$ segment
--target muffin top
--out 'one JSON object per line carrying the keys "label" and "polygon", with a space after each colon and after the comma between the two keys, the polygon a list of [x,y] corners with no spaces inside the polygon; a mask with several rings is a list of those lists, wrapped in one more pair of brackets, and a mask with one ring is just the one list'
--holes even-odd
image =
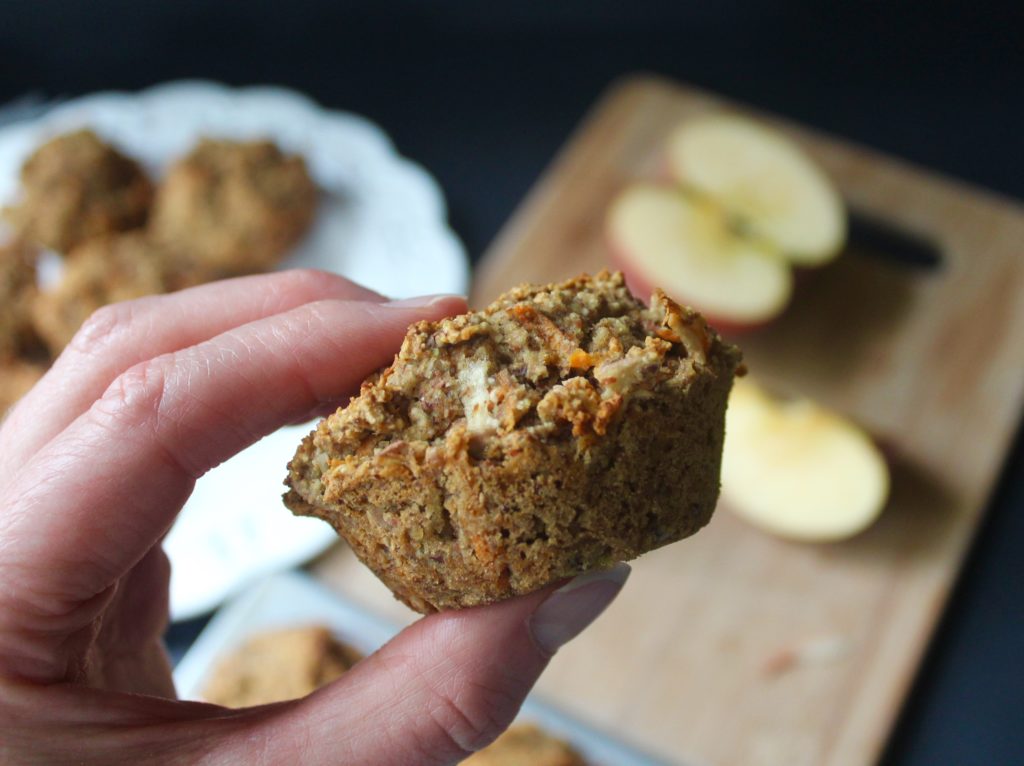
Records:
{"label": "muffin top", "polygon": [[495,740],[491,745],[472,755],[462,763],[466,766],[519,766],[523,764],[534,766],[584,766],[585,761],[570,745],[532,724],[515,724]]}
{"label": "muffin top", "polygon": [[191,152],[172,166],[157,192],[150,228],[155,238],[181,246],[195,260],[209,268],[220,268],[225,275],[255,271],[273,265],[295,241],[302,236],[312,221],[316,209],[317,191],[302,156],[285,154],[271,141],[236,141],[203,139]]}
{"label": "muffin top", "polygon": [[509,291],[485,309],[434,322],[420,322],[410,329],[392,366],[364,383],[359,396],[321,424],[320,435],[331,441],[334,460],[322,470],[341,470],[367,456],[412,445],[428,446],[451,438],[456,432],[471,442],[471,452],[478,457],[489,457],[513,447],[515,434],[544,439],[572,439],[585,451],[603,436],[628,397],[642,397],[664,387],[684,388],[695,374],[712,365],[725,365],[730,375],[739,362],[738,350],[722,342],[698,314],[677,304],[657,290],[648,307],[632,296],[619,273],[603,272],[544,287],[522,286]]}
{"label": "muffin top", "polygon": [[216,665],[202,693],[204,700],[230,707],[243,707],[266,704],[302,697],[338,678],[361,658],[358,652],[336,640],[328,627],[312,625],[272,630],[254,635]]}
{"label": "muffin top", "polygon": [[5,214],[26,239],[64,253],[90,238],[144,225],[153,195],[153,185],[136,162],[102,140],[92,130],[79,130],[58,136],[39,147],[25,162],[21,170],[23,199]]}
{"label": "muffin top", "polygon": [[172,291],[200,282],[202,276],[183,271],[175,251],[154,242],[142,230],[93,239],[74,249],[68,259],[60,282],[49,290],[38,293],[31,308],[35,329],[53,353],[57,354],[64,348],[87,318],[100,307],[113,303]]}

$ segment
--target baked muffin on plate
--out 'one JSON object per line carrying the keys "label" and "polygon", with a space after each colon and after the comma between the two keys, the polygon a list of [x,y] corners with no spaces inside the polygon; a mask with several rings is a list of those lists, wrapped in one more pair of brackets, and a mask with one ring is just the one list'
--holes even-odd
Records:
{"label": "baked muffin on plate", "polygon": [[527,592],[595,568],[603,568],[695,533],[709,521],[717,499],[726,401],[741,358],[737,349],[723,342],[699,315],[656,291],[648,308],[629,293],[621,274],[600,273],[546,286],[523,286],[509,291],[483,310],[411,327],[392,366],[364,382],[359,396],[325,420],[303,442],[289,466],[285,502],[294,513],[325,518],[399,599],[420,612],[485,604]]}
{"label": "baked muffin on plate", "polygon": [[36,293],[36,278],[35,251],[29,246],[17,241],[0,244],[0,360],[8,360],[25,352],[34,342],[30,311],[31,304]]}
{"label": "baked muffin on plate", "polygon": [[60,353],[88,317],[99,308],[108,304],[168,292],[203,282],[203,276],[183,268],[183,260],[177,252],[152,240],[144,230],[93,239],[71,251],[58,284],[50,289],[39,292],[32,305],[32,318],[35,329],[55,357]]}
{"label": "baked muffin on plate", "polygon": [[21,170],[22,198],[4,213],[21,237],[61,253],[67,253],[76,246],[92,238],[145,225],[153,195],[152,184],[138,164],[102,140],[92,130],[80,130],[58,136],[39,147],[25,162]]}
{"label": "baked muffin on plate", "polygon": [[304,626],[267,631],[252,637],[216,665],[202,694],[203,700],[233,708],[260,705],[303,697],[338,678],[361,658],[358,652],[335,639],[328,628],[320,626]]}
{"label": "baked muffin on plate", "polygon": [[315,214],[318,193],[301,156],[285,154],[271,141],[246,142],[204,139],[186,156],[173,165],[157,191],[150,229],[157,240],[172,244],[195,262],[196,267],[217,277],[259,272],[272,268],[309,228]]}
{"label": "baked muffin on plate", "polygon": [[462,761],[463,766],[586,766],[584,759],[567,743],[549,734],[533,724],[515,724],[502,734],[489,746]]}

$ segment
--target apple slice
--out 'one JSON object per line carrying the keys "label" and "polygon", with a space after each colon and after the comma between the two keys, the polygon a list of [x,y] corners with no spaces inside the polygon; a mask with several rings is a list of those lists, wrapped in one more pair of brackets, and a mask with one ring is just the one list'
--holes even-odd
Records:
{"label": "apple slice", "polygon": [[764,243],[737,235],[721,208],[713,203],[695,198],[674,187],[649,184],[637,184],[628,188],[614,201],[608,216],[608,234],[615,257],[637,295],[650,295],[652,286],[659,285],[674,299],[697,308],[713,323],[739,327],[761,324],[779,314],[785,308],[792,291],[791,267]]}
{"label": "apple slice", "polygon": [[747,231],[774,244],[784,256],[795,265],[812,266],[822,265],[838,255],[846,238],[846,220],[842,201],[831,182],[796,144],[778,132],[751,120],[731,115],[717,115],[686,121],[670,135],[667,146],[667,161],[670,175],[680,184],[715,200],[740,220]]}
{"label": "apple slice", "polygon": [[889,474],[885,460],[869,436],[851,422],[807,399],[779,400],[765,393],[755,382],[737,379],[727,409],[722,471],[722,493],[728,507],[750,523],[776,535],[794,540],[824,542],[848,538],[864,530],[879,516],[888,498]]}

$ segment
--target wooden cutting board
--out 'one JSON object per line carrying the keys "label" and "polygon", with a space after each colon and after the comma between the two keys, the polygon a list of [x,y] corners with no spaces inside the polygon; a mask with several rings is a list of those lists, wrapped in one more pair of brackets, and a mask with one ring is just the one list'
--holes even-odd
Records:
{"label": "wooden cutting board", "polygon": [[[548,699],[675,762],[698,764],[868,764],[878,758],[978,524],[1016,426],[1024,395],[1024,216],[1021,206],[762,114],[755,114],[796,138],[835,180],[852,209],[934,241],[943,256],[941,268],[924,271],[851,251],[803,284],[785,316],[769,328],[738,338],[753,373],[773,388],[808,394],[859,420],[881,440],[893,456],[893,494],[884,516],[869,532],[843,544],[811,545],[783,542],[749,527],[721,507],[706,531],[637,560],[628,588],[603,618],[556,657],[538,687]],[[718,110],[752,111],[695,90],[646,77],[617,84],[596,108],[499,236],[480,267],[471,301],[479,307],[517,282],[549,282],[606,266],[610,256],[601,232],[609,201],[628,181],[655,177],[662,139],[682,119]],[[351,595],[406,619],[409,615],[349,556],[341,553],[320,563],[321,574]]]}

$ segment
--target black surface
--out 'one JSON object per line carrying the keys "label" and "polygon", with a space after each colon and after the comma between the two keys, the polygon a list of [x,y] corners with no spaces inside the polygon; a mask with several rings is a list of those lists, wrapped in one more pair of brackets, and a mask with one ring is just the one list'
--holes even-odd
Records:
{"label": "black surface", "polygon": [[[145,2],[9,0],[0,5],[0,103],[31,91],[55,97],[111,88],[132,89],[179,77],[205,77],[233,83],[279,83],[305,91],[326,105],[362,113],[382,124],[403,151],[436,174],[448,194],[453,225],[474,256],[483,250],[586,110],[613,78],[639,69],[667,74],[1009,195],[1024,198],[1024,17],[1016,4],[824,4],[816,2],[610,3],[593,2],[521,3],[293,0],[287,3]],[[1024,570],[1024,447],[1018,439],[986,523],[885,759],[890,764],[1024,764],[1021,712],[1024,707],[1024,607],[1019,596]],[[179,649],[194,637],[202,621],[176,627],[169,637]]]}

